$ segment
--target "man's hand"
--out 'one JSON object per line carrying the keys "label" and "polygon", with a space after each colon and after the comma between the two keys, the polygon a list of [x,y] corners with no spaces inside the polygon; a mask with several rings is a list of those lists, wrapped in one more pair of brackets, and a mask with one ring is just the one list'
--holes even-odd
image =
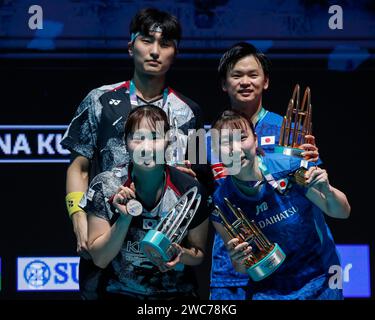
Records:
{"label": "man's hand", "polygon": [[176,169],[178,169],[178,170],[187,174],[188,174],[194,178],[196,178],[196,174],[195,173],[191,168],[191,164],[189,160],[184,160],[184,163],[185,167],[177,166],[176,165]]}
{"label": "man's hand", "polygon": [[318,161],[319,157],[319,153],[315,143],[315,137],[312,135],[306,135],[305,138],[306,143],[303,144],[299,146],[299,148],[304,150],[305,151],[301,154],[304,158],[306,160],[314,162]]}
{"label": "man's hand", "polygon": [[78,211],[72,215],[72,219],[74,231],[76,237],[77,243],[77,252],[80,257],[87,259],[91,259],[91,257],[88,251],[88,236],[87,217],[85,212],[83,211]]}

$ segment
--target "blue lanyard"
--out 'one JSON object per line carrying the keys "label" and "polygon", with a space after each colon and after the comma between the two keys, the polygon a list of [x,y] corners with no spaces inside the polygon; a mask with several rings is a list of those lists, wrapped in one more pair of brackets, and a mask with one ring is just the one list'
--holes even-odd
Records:
{"label": "blue lanyard", "polygon": [[271,173],[269,171],[267,167],[260,156],[257,156],[258,162],[258,166],[261,172],[265,179],[272,187],[274,189],[282,193],[282,191],[279,185],[275,180]]}
{"label": "blue lanyard", "polygon": [[[130,102],[132,107],[134,108],[139,106],[138,99],[136,93],[136,88],[133,80],[131,80],[130,83],[129,90]],[[168,88],[166,87],[163,91],[163,102],[162,106],[164,107],[165,103],[166,104],[168,97]]]}
{"label": "blue lanyard", "polygon": [[265,110],[262,106],[261,109],[258,115],[256,123],[253,125],[255,126],[259,124],[264,118],[268,112],[269,111]]}
{"label": "blue lanyard", "polygon": [[266,182],[270,184],[272,188],[282,193],[282,191],[280,188],[279,184],[277,183],[260,156],[257,156],[258,163],[258,167],[264,179],[264,180],[257,181],[253,181],[245,183],[240,180],[239,180],[234,177],[232,178],[233,180],[237,185],[240,184],[244,187],[252,189],[252,190],[255,189],[259,186],[264,182]]}

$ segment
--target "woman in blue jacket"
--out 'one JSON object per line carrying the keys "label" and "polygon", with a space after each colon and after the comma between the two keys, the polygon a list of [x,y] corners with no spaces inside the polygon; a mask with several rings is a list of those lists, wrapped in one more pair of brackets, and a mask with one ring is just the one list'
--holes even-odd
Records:
{"label": "woman in blue jacket", "polygon": [[[332,236],[324,219],[324,213],[331,217],[342,219],[349,218],[350,206],[344,193],[330,185],[326,171],[316,166],[309,167],[304,176],[304,185],[298,184],[291,178],[293,174],[301,165],[301,159],[280,154],[261,156],[257,144],[257,138],[250,120],[242,113],[230,109],[221,114],[212,128],[219,130],[227,129],[229,134],[218,135],[221,157],[234,160],[229,164],[223,164],[232,169],[237,166],[237,173],[227,176],[214,195],[214,203],[226,216],[231,223],[236,219],[225,203],[224,197],[237,207],[241,208],[249,220],[253,220],[271,242],[278,243],[286,255],[285,260],[276,271],[261,281],[249,281],[246,294],[248,299],[342,299],[342,290],[336,288],[330,281],[330,267],[340,264]],[[241,243],[240,239],[230,237],[222,224],[220,216],[215,212],[210,216],[214,226],[225,242],[233,265],[236,271],[247,274],[246,261],[253,249],[246,241]],[[234,141],[233,129],[239,129],[241,133],[241,141]]]}

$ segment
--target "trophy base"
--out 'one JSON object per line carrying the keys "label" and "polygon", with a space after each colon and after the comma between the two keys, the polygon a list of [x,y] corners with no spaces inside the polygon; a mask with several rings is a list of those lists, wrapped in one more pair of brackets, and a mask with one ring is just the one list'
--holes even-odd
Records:
{"label": "trophy base", "polygon": [[300,154],[305,151],[304,150],[296,148],[289,147],[283,146],[275,146],[274,151],[276,153],[280,153],[289,156],[294,156],[302,158],[304,157]]}
{"label": "trophy base", "polygon": [[280,246],[276,242],[272,251],[260,261],[250,267],[247,271],[248,274],[253,281],[259,281],[267,277],[273,273],[284,261],[286,256]]}
{"label": "trophy base", "polygon": [[168,250],[172,242],[162,233],[158,231],[154,230],[149,230],[146,235],[140,243],[140,249],[149,260],[155,264],[160,264],[169,261],[171,257],[168,254]]}

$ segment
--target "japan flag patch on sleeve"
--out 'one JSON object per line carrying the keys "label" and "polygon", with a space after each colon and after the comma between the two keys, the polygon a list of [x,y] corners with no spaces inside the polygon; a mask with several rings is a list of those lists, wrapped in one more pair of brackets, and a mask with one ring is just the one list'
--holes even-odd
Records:
{"label": "japan flag patch on sleeve", "polygon": [[280,191],[284,192],[287,189],[288,185],[288,180],[286,177],[285,179],[281,179],[277,181],[278,185]]}
{"label": "japan flag patch on sleeve", "polygon": [[264,136],[262,137],[261,138],[261,146],[266,145],[274,145],[275,143],[275,136]]}

